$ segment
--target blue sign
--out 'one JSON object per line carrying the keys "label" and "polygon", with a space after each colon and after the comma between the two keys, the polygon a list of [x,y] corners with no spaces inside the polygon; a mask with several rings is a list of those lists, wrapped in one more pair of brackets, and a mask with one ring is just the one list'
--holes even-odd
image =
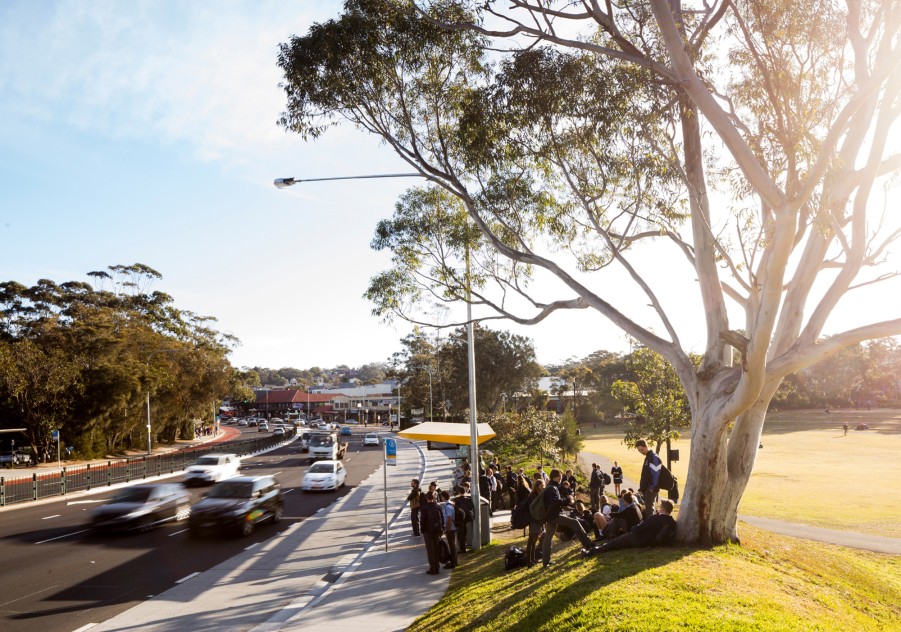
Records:
{"label": "blue sign", "polygon": [[385,450],[386,464],[390,466],[396,466],[397,446],[396,440],[391,438],[385,439]]}
{"label": "blue sign", "polygon": [[59,441],[59,431],[54,429],[51,433],[51,437],[52,441],[57,442]]}

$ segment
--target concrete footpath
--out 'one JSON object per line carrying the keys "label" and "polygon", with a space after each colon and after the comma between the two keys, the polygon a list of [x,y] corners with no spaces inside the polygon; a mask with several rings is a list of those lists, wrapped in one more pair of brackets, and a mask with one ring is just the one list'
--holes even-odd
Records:
{"label": "concrete footpath", "polygon": [[[739,520],[766,530],[788,536],[887,554],[901,555],[901,539],[862,533],[822,528],[804,524],[738,514]],[[609,473],[612,463],[610,459],[603,455],[584,451],[579,453],[580,466],[590,475],[592,463],[597,463],[602,470]],[[639,484],[625,477],[622,489],[630,488],[637,489]],[[612,496],[613,487],[608,485],[608,496]]]}
{"label": "concrete footpath", "polygon": [[103,623],[81,630],[197,631],[201,630],[266,632],[278,630],[329,631],[336,629],[375,632],[402,630],[442,598],[449,584],[450,570],[429,577],[423,540],[411,536],[409,509],[405,502],[412,477],[427,482],[437,480],[443,489],[450,487],[453,462],[440,452],[425,450],[424,443],[398,439],[397,466],[387,468],[388,548],[385,552],[384,515],[384,466],[348,494],[310,518],[293,524],[266,542],[199,574],[187,576],[172,588]]}

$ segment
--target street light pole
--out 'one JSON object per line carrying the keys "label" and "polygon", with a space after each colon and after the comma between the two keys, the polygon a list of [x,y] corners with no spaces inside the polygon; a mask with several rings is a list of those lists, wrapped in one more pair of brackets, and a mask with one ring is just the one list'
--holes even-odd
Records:
{"label": "street light pole", "polygon": [[[479,493],[479,466],[478,433],[476,407],[474,341],[471,301],[471,279],[470,250],[467,242],[465,259],[466,269],[467,333],[468,347],[468,375],[470,418],[470,441],[471,463],[476,469],[472,478],[471,492],[475,506],[473,550],[481,550],[481,501]],[[310,179],[280,178],[275,179],[274,185],[281,189],[303,182],[404,177],[425,177],[420,172],[396,174],[379,174],[360,176],[331,177]],[[401,406],[400,385],[398,385],[398,418],[400,427]]]}

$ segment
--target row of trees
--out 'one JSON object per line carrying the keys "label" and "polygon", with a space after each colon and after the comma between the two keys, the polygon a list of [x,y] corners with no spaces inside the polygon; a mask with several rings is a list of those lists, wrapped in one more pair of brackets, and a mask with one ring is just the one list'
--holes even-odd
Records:
{"label": "row of trees", "polygon": [[24,428],[26,440],[38,456],[44,458],[53,450],[50,431],[59,430],[62,440],[84,457],[97,456],[147,445],[146,398],[150,395],[153,442],[193,436],[195,418],[212,419],[218,401],[226,397],[247,398],[256,375],[236,371],[226,357],[236,340],[213,329],[214,319],[177,308],[171,296],[149,288],[162,275],[144,264],[110,266],[107,270],[88,273],[93,283],[74,281],[59,283],[44,279],[30,288],[13,281],[0,282],[0,419],[6,428]]}

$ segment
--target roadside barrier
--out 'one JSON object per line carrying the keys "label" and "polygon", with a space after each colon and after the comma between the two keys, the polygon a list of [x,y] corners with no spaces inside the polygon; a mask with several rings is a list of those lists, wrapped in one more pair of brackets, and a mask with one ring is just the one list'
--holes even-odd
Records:
{"label": "roadside barrier", "polygon": [[295,430],[290,430],[282,437],[269,436],[245,441],[232,441],[197,447],[158,455],[137,457],[83,465],[63,467],[61,471],[44,472],[22,477],[0,477],[0,506],[5,506],[109,486],[116,484],[174,473],[183,470],[201,456],[212,453],[233,453],[241,457],[256,453],[286,442],[294,436]]}

